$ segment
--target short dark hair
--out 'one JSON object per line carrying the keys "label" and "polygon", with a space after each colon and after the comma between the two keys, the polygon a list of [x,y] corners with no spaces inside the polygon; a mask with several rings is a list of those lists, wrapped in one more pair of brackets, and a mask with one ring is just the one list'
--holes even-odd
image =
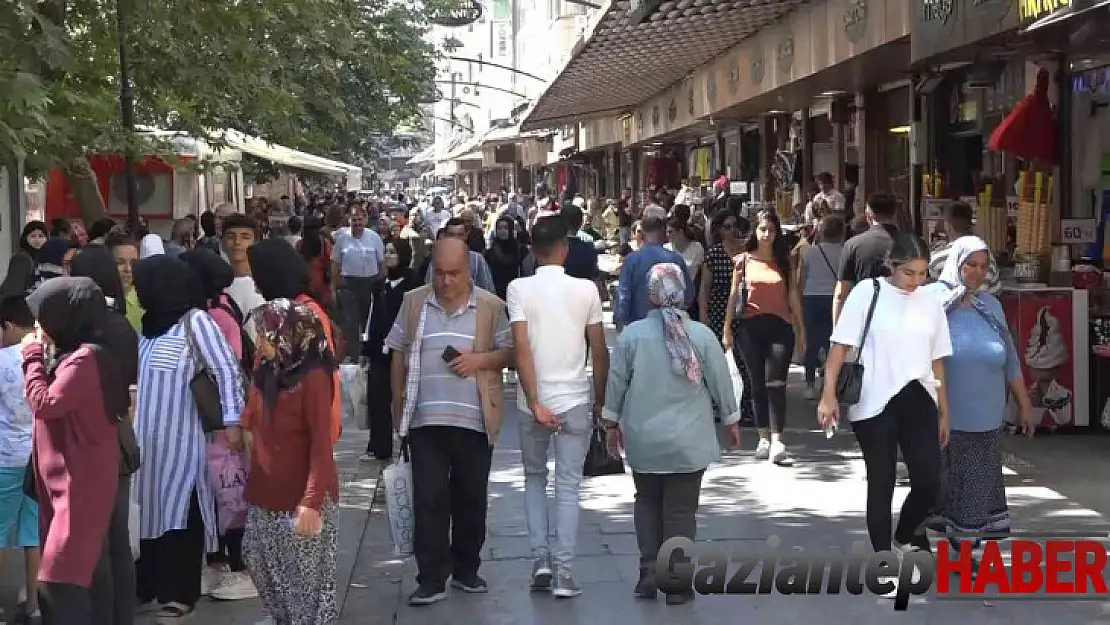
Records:
{"label": "short dark hair", "polygon": [[832,243],[839,242],[843,239],[845,231],[845,225],[844,220],[838,215],[830,214],[823,217],[820,222],[820,241]]}
{"label": "short dark hair", "polygon": [[294,215],[289,218],[288,223],[288,229],[291,234],[296,234],[300,232],[302,228],[302,219],[298,216]]}
{"label": "short dark hair", "polygon": [[531,241],[533,249],[540,254],[548,253],[558,245],[564,242],[568,235],[568,225],[562,216],[546,216],[537,220],[533,226],[531,233]]}
{"label": "short dark hair", "polygon": [[117,248],[123,246],[132,246],[138,248],[139,244],[126,233],[113,230],[105,236],[104,246],[113,251]]}
{"label": "short dark hair", "polygon": [[650,216],[642,219],[641,222],[641,228],[643,232],[654,232],[656,233],[665,232],[666,228],[666,224],[664,219],[656,216]]}
{"label": "short dark hair", "polygon": [[446,221],[442,227],[438,231],[436,235],[437,240],[447,237],[449,228],[454,227],[466,227],[466,222],[458,217],[452,217]]}
{"label": "short dark hair", "polygon": [[963,228],[967,228],[971,226],[973,222],[973,212],[972,207],[967,203],[958,201],[953,203],[947,208],[945,216],[947,221]]}
{"label": "short dark hair", "polygon": [[23,297],[14,295],[3,298],[0,302],[0,322],[6,322],[21,328],[30,328],[34,327],[35,319]]}
{"label": "short dark hair", "polygon": [[234,229],[251,229],[255,234],[257,239],[259,236],[259,225],[257,219],[251,215],[240,213],[235,213],[223,218],[221,226],[222,229],[221,236],[229,230]]}
{"label": "short dark hair", "polygon": [[566,204],[560,211],[560,217],[565,223],[565,229],[572,231],[578,231],[584,225],[584,217],[581,209],[571,204]]}
{"label": "short dark hair", "polygon": [[834,184],[834,178],[831,173],[827,172],[822,172],[817,175],[816,179],[819,184],[827,184],[831,185]]}
{"label": "short dark hair", "polygon": [[895,216],[897,211],[897,202],[892,194],[885,192],[875,192],[868,197],[867,206],[874,215],[885,218],[890,218]]}
{"label": "short dark hair", "polygon": [[90,227],[88,234],[91,241],[106,236],[117,223],[111,218],[106,217],[96,220]]}

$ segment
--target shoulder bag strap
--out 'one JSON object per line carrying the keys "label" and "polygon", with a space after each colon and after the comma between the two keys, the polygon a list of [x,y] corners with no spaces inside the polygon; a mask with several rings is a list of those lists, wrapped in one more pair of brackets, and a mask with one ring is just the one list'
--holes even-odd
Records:
{"label": "shoulder bag strap", "polygon": [[880,292],[879,278],[872,279],[874,286],[874,292],[865,321],[856,355],[855,361],[858,362],[862,353],[862,349],[868,335],[870,326]]}
{"label": "shoulder bag strap", "polygon": [[207,372],[207,368],[200,353],[191,324],[193,318],[200,311],[193,309],[188,312],[183,318],[184,332],[187,343],[198,372]]}
{"label": "shoulder bag strap", "polygon": [[832,266],[831,262],[824,251],[819,242],[814,244],[815,245],[824,259],[833,276],[835,280],[837,276],[837,270]]}

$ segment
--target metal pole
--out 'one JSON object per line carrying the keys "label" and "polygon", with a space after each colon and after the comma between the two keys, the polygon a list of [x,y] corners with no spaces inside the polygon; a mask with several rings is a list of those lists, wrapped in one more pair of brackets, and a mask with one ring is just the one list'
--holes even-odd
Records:
{"label": "metal pole", "polygon": [[[124,5],[127,0],[115,0],[115,4],[120,81],[120,100],[121,122],[125,130],[132,134],[134,130],[134,122],[133,101],[127,56],[127,48],[124,26],[125,22]],[[133,234],[138,232],[139,224],[139,215],[137,195],[137,185],[134,156],[129,153],[125,155],[125,171],[126,193],[129,229]]]}

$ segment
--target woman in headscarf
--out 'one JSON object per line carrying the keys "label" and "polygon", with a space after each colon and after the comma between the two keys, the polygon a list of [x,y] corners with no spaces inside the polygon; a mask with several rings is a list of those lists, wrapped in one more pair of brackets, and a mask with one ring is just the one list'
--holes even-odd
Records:
{"label": "woman in headscarf", "polygon": [[165,254],[165,247],[162,238],[156,234],[151,233],[143,236],[140,242],[139,255],[140,260],[146,259],[153,256]]}
{"label": "woman in headscarf", "polygon": [[309,276],[309,294],[326,309],[332,309],[332,293],[330,285],[333,278],[330,274],[331,268],[332,242],[330,238],[323,230],[323,225],[319,217],[309,217],[305,222],[303,237],[296,246],[296,250],[307,265]]}
{"label": "woman in headscarf", "polygon": [[400,309],[406,293],[422,285],[410,267],[412,252],[407,240],[397,237],[386,244],[384,262],[387,269],[387,279],[377,287],[367,322],[367,337],[363,344],[363,354],[370,362],[368,374],[368,418],[370,437],[366,453],[361,459],[368,462],[371,458],[388,461],[393,455],[393,430],[391,412],[392,393],[389,350],[385,345],[385,339],[392,328]]}
{"label": "woman in headscarf", "polygon": [[494,237],[491,246],[485,253],[485,258],[490,269],[497,294],[503,301],[506,297],[508,284],[513,280],[521,276],[521,264],[525,255],[522,251],[515,232],[516,222],[511,216],[503,215],[496,220]]}
{"label": "woman in headscarf", "polygon": [[[732,446],[739,445],[739,412],[727,361],[719,340],[710,328],[691,319],[684,309],[685,278],[679,265],[668,263],[652,266],[649,275],[649,298],[654,307],[644,319],[625,327],[612,354],[603,413],[608,449],[618,456],[623,445],[636,487],[635,522],[640,550],[640,578],[634,593],[641,598],[655,598],[658,592],[654,577],[656,555],[664,542],[677,535],[695,539],[697,509],[703,472],[712,463],[720,460],[720,446],[714,421],[714,405],[718,410]],[[669,604],[683,604],[692,598],[691,592],[666,596]]]}
{"label": "woman in headscarf", "polygon": [[249,505],[244,552],[264,608],[274,623],[328,625],[339,616],[336,596],[337,566],[338,477],[332,453],[331,408],[338,389],[333,382],[337,364],[317,315],[307,307],[284,298],[269,301],[251,317],[258,333],[259,365],[255,372],[243,423],[252,436],[251,463],[245,492]]}
{"label": "woman in headscarf", "polygon": [[66,275],[65,265],[65,258],[70,248],[70,240],[56,237],[47,240],[38,251],[36,258],[37,263],[32,280],[31,290],[46,281],[52,278]]}
{"label": "woman in headscarf", "polygon": [[[265,300],[289,299],[310,309],[320,321],[330,348],[336,353],[344,353],[345,345],[337,346],[330,317],[316,299],[311,295],[309,269],[301,256],[284,240],[265,240],[247,249],[252,275],[259,292]],[[333,444],[338,441],[342,428],[342,406],[340,396],[336,393],[333,409],[332,432]],[[334,375],[334,383],[339,389],[339,374],[337,369]],[[357,340],[353,336],[348,340]]]}
{"label": "woman in headscarf", "polygon": [[136,498],[140,508],[140,551],[137,594],[143,609],[160,603],[159,622],[176,623],[192,614],[201,591],[201,571],[204,554],[216,551],[218,541],[213,489],[207,477],[206,439],[190,384],[202,367],[216,382],[228,448],[234,453],[242,449],[242,435],[238,425],[243,403],[239,364],[230,346],[212,317],[197,308],[198,279],[185,260],[161,254],[139,261],[133,271],[138,298],[145,311],[141,330],[136,430],[144,461],[136,477]]}
{"label": "woman in headscarf", "polygon": [[29,221],[24,228],[19,241],[17,253],[11,257],[6,274],[0,289],[0,296],[4,297],[15,296],[24,296],[33,288],[38,252],[47,241],[47,225],[41,221]]}
{"label": "woman in headscarf", "polygon": [[[113,254],[104,245],[90,244],[79,251],[72,261],[71,273],[72,277],[86,277],[92,279],[103,293],[108,310],[101,324],[98,342],[102,342],[115,356],[122,378],[122,383],[129,387],[137,382],[138,352],[138,336],[126,316],[126,303],[123,287]],[[131,622],[135,604],[135,569],[129,534],[129,510],[131,478],[135,468],[121,462],[115,501],[108,537],[108,555],[111,565],[112,592],[116,616],[115,625],[124,625]],[[131,397],[129,392],[126,400],[130,405]]]}
{"label": "woman in headscarf", "polygon": [[[923,288],[940,297],[947,312],[948,326],[953,352],[945,361],[950,431],[947,445],[942,448],[942,502],[940,516],[947,532],[1002,533],[1011,530],[1003,476],[1001,440],[1008,392],[1013,394],[1020,408],[1020,420],[1031,437],[1035,424],[1029,397],[1022,376],[1019,359],[999,301],[983,288],[992,264],[988,245],[978,236],[963,236],[953,242],[938,281]],[[952,545],[958,550],[960,540],[952,537]],[[975,541],[974,550],[980,549],[979,541]]]}
{"label": "woman in headscarf", "polygon": [[[230,265],[219,256],[204,248],[195,248],[182,253],[179,258],[188,264],[197,278],[194,285],[194,308],[205,311],[216,323],[244,371],[253,368],[253,352],[244,360],[244,343],[249,343],[245,330],[239,324],[225,289],[234,281],[234,273]],[[217,550],[207,555],[207,566],[202,575],[202,593],[219,600],[239,600],[257,597],[257,592],[248,574],[242,553],[243,527],[232,527],[221,533]],[[224,432],[214,432],[207,444],[209,463],[215,463],[218,472],[220,458],[230,453],[227,437]],[[210,469],[209,477],[216,484],[220,478]]]}
{"label": "woman in headscarf", "polygon": [[[28,297],[28,306],[38,321],[38,330],[24,339],[23,354],[26,398],[34,415],[32,464],[40,512],[42,558],[38,576],[40,603],[44,623],[95,623],[94,616],[111,612],[112,598],[108,585],[93,584],[94,578],[108,573],[108,564],[104,547],[115,505],[120,468],[120,452],[116,421],[127,413],[127,393],[116,355],[102,344],[101,331],[108,311],[103,294],[91,279],[61,277],[46,282]],[[50,366],[44,350],[52,344],[55,352]]]}

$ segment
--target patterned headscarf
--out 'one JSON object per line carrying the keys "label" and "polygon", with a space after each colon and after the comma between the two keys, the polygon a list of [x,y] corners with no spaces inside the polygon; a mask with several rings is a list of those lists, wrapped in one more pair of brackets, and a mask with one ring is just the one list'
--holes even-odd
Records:
{"label": "patterned headscarf", "polygon": [[262,356],[254,376],[254,383],[262,393],[267,413],[271,411],[280,392],[295,387],[313,367],[320,367],[331,373],[337,365],[335,356],[329,347],[323,325],[309,307],[281,297],[266,303],[252,312],[252,319],[259,337],[272,346],[274,353],[267,358]]}
{"label": "patterned headscarf", "polygon": [[[972,254],[983,251],[989,252],[989,247],[985,241],[979,237],[970,235],[958,238],[950,245],[949,252],[937,283],[929,286],[939,293],[946,311],[950,311],[958,306],[968,290],[962,279],[962,267]],[[973,293],[970,301],[973,307],[1003,339],[1007,338],[1009,334],[1007,327],[990,309],[981,299],[982,290],[978,293]]]}
{"label": "patterned headscarf", "polygon": [[701,382],[701,368],[697,355],[684,325],[686,313],[682,308],[685,304],[685,278],[681,269],[674,263],[655,264],[649,271],[648,289],[650,302],[660,310],[664,325],[667,348],[676,370],[680,370],[691,382]]}

